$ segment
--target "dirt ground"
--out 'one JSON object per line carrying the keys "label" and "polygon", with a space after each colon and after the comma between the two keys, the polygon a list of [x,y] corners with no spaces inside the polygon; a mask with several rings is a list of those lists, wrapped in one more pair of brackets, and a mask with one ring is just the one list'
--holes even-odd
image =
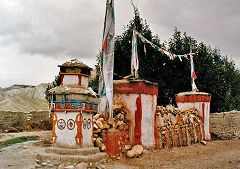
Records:
{"label": "dirt ground", "polygon": [[[193,145],[186,147],[176,148],[169,152],[162,150],[157,150],[149,151],[145,150],[143,154],[140,158],[128,159],[124,157],[119,160],[110,160],[106,163],[101,165],[106,169],[148,169],[146,168],[153,169],[157,168],[166,169],[184,169],[219,169],[217,168],[226,169],[240,169],[240,140],[230,140],[228,141],[216,141],[208,142],[206,146],[199,144]],[[26,145],[16,149],[5,151],[0,152],[0,169],[29,169],[34,168],[35,158],[37,154],[43,152],[45,148],[38,145]],[[29,135],[39,135],[41,140],[49,138],[51,132],[42,131],[37,132],[16,133],[0,134],[0,141],[2,141],[13,137]]]}

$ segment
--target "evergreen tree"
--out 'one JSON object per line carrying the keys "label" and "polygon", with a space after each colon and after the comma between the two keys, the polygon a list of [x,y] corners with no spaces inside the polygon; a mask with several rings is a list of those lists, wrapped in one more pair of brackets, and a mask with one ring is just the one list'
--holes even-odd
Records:
{"label": "evergreen tree", "polygon": [[[114,79],[119,79],[131,74],[131,49],[132,33],[134,25],[135,25],[137,31],[141,33],[144,37],[159,47],[167,50],[175,54],[186,54],[191,52],[195,53],[194,59],[195,67],[195,71],[198,77],[195,81],[199,91],[206,92],[212,94],[211,111],[212,112],[228,111],[234,109],[240,110],[240,73],[234,64],[234,62],[221,55],[219,49],[213,49],[202,42],[198,44],[196,40],[184,33],[182,34],[176,27],[173,36],[169,39],[168,43],[161,43],[160,39],[157,35],[153,35],[146,21],[140,18],[138,11],[136,11],[134,19],[124,28],[124,32],[115,38],[115,50]],[[159,87],[158,100],[158,105],[166,105],[173,102],[175,94],[180,92],[191,91],[191,77],[190,62],[189,58],[182,58],[182,62],[178,57],[172,60],[166,55],[161,53],[150,45],[148,44],[144,44],[139,38],[138,40],[139,74],[140,78],[152,81],[158,83]]]}

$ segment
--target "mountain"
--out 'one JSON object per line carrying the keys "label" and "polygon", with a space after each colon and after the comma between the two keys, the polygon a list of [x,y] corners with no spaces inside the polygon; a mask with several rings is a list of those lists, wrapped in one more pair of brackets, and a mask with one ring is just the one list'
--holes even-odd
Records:
{"label": "mountain", "polygon": [[48,84],[41,84],[37,86],[25,85],[19,85],[18,84],[5,88],[0,88],[0,111],[24,112],[39,111],[48,111],[48,106],[47,101],[45,98],[45,93],[47,85]]}

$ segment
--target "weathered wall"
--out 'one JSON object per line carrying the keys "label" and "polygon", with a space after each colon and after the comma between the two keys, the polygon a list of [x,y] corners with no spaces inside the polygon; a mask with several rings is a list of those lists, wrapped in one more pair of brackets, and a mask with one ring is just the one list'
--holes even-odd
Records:
{"label": "weathered wall", "polygon": [[214,113],[210,114],[210,131],[212,135],[212,139],[240,139],[240,112],[225,112],[221,113]]}
{"label": "weathered wall", "polygon": [[33,112],[28,113],[18,112],[4,111],[0,111],[0,132],[7,131],[13,132],[22,131],[42,130],[47,130],[51,129],[51,124],[48,112],[47,111]]}

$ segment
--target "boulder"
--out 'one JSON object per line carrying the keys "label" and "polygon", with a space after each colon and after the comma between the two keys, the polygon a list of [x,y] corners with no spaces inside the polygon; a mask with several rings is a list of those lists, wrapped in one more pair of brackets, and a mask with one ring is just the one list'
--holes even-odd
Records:
{"label": "boulder", "polygon": [[80,163],[76,165],[75,169],[87,169],[88,168],[88,164],[86,163]]}
{"label": "boulder", "polygon": [[141,155],[143,152],[143,147],[140,145],[134,145],[132,148],[132,149],[135,153],[137,155]]}
{"label": "boulder", "polygon": [[97,125],[99,129],[103,129],[103,123],[102,122],[97,120],[96,122],[96,126]]}
{"label": "boulder", "polygon": [[101,148],[103,144],[99,138],[97,138],[95,142],[95,146]]}
{"label": "boulder", "polygon": [[134,152],[136,151],[130,150],[128,151],[127,152],[127,156],[128,158],[132,158],[135,157],[136,153]]}
{"label": "boulder", "polygon": [[100,118],[100,114],[97,114],[92,117],[96,120]]}

